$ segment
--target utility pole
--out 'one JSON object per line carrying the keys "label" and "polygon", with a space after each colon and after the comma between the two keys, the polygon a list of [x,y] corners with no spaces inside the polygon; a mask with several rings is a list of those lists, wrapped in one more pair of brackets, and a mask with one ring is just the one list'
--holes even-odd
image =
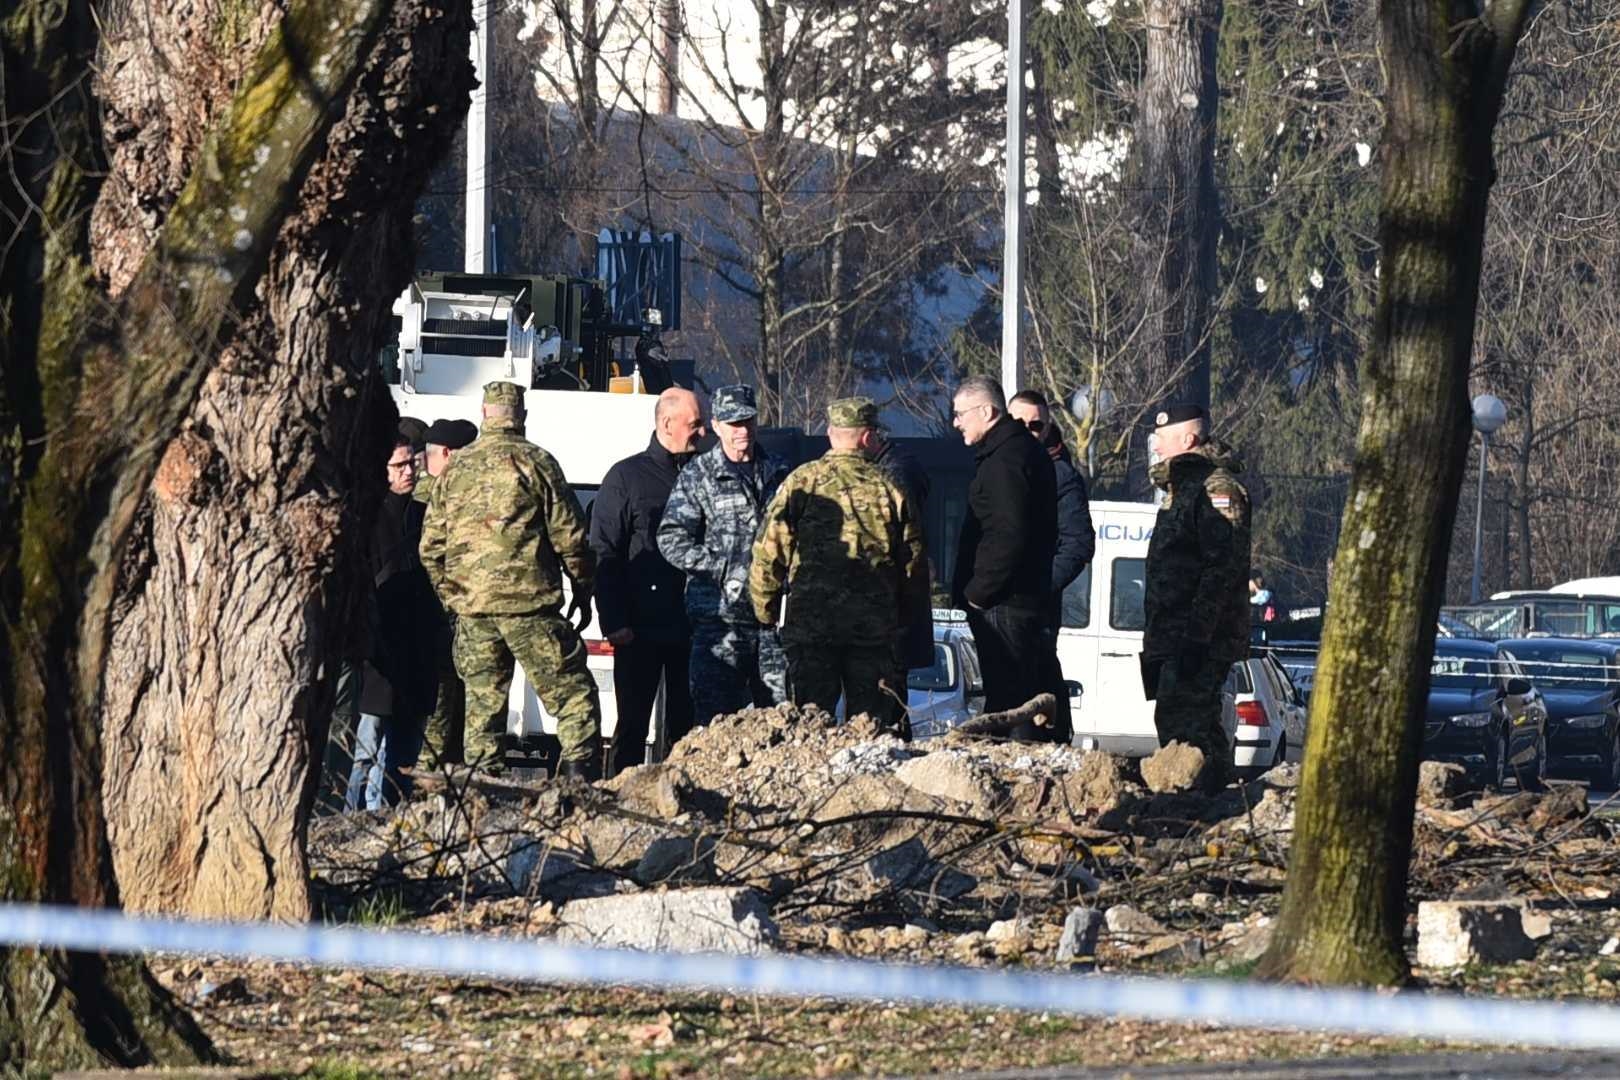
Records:
{"label": "utility pole", "polygon": [[1007,62],[1006,199],[1004,217],[1004,248],[1001,380],[1005,392],[1009,397],[1019,390],[1023,356],[1024,271],[1025,149],[1025,89],[1024,38],[1026,26],[1025,0],[1009,0]]}
{"label": "utility pole", "polygon": [[464,270],[468,273],[487,273],[491,271],[490,231],[491,225],[488,188],[491,162],[488,134],[488,102],[494,70],[491,0],[472,0],[474,23],[470,53],[477,81],[467,116],[466,132],[467,136],[465,239]]}

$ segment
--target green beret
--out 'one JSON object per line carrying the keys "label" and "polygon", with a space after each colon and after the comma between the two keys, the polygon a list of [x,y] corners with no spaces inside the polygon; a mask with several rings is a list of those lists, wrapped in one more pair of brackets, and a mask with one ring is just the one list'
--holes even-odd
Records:
{"label": "green beret", "polygon": [[483,401],[485,405],[505,406],[515,408],[522,407],[525,390],[516,383],[498,379],[485,385]]}
{"label": "green beret", "polygon": [[841,428],[879,428],[878,411],[876,405],[869,397],[852,397],[832,401],[828,406],[827,413],[829,426]]}

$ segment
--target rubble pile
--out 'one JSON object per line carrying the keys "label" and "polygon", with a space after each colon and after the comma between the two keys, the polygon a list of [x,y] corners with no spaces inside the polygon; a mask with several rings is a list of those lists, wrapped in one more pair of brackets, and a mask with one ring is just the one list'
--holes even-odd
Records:
{"label": "rubble pile", "polygon": [[[407,914],[630,947],[720,950],[806,949],[968,962],[1042,962],[1082,968],[1098,963],[1162,966],[1253,961],[1266,949],[1284,878],[1301,770],[1290,764],[1210,797],[1193,791],[1202,757],[1177,744],[1142,762],[1072,749],[952,738],[907,745],[860,718],[841,726],[820,710],[784,706],[721,717],[680,744],[666,763],[637,768],[600,784],[518,783],[464,775],[423,779],[419,797],[389,813],[319,818],[311,827],[311,858],[319,892],[339,918],[375,913],[381,895]],[[1590,814],[1583,789],[1560,787],[1547,794],[1472,794],[1448,767],[1424,766],[1414,833],[1413,902],[1428,901],[1416,922],[1419,961],[1498,962],[1569,947],[1581,932],[1615,935],[1603,912],[1546,910],[1545,897],[1579,887],[1581,873],[1620,875],[1612,824]],[[1517,857],[1526,851],[1559,857],[1566,877],[1548,884],[1549,865]]]}

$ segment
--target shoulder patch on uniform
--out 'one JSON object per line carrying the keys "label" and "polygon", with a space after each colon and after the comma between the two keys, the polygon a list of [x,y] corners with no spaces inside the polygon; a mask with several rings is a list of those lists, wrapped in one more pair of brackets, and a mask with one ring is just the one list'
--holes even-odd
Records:
{"label": "shoulder patch on uniform", "polygon": [[1214,494],[1210,496],[1210,501],[1213,506],[1218,509],[1225,509],[1230,507],[1232,500],[1231,495],[1224,494]]}

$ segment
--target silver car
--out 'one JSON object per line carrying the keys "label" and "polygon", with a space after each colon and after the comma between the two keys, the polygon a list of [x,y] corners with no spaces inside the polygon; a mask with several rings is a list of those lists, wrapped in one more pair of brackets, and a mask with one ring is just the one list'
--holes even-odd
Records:
{"label": "silver car", "polygon": [[930,667],[912,669],[908,674],[908,710],[914,739],[920,740],[942,735],[982,710],[984,687],[976,646],[966,626],[936,622],[934,626],[933,663]]}

